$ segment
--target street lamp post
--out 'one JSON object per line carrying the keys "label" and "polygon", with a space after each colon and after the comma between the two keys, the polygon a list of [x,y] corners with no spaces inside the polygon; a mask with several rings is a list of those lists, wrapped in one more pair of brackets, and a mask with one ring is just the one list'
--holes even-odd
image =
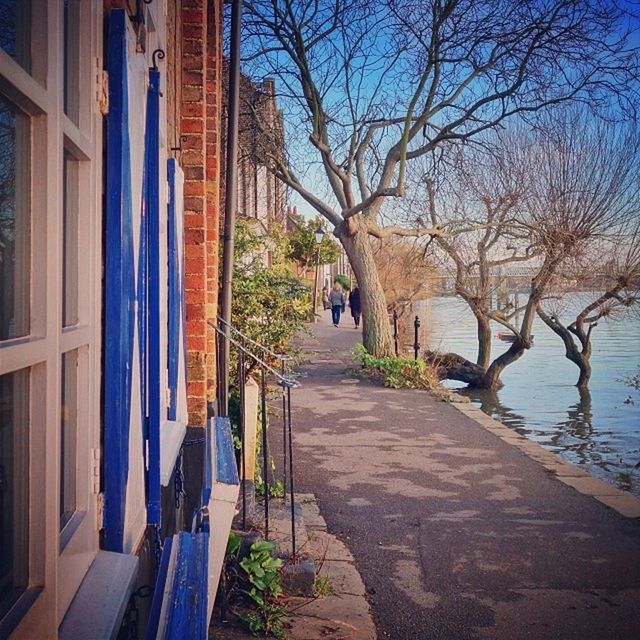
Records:
{"label": "street lamp post", "polygon": [[320,246],[322,242],[325,232],[320,224],[314,233],[317,247],[316,255],[315,276],[314,280],[313,299],[312,309],[313,311],[314,322],[317,315],[317,299],[318,277],[319,266],[320,250]]}

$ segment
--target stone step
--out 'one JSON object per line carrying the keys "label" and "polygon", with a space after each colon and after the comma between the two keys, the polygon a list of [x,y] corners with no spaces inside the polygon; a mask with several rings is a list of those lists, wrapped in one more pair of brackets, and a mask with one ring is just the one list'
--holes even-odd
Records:
{"label": "stone step", "polygon": [[270,500],[269,505],[269,539],[276,544],[276,554],[284,560],[283,573],[283,587],[286,593],[292,595],[309,596],[313,595],[315,579],[315,561],[311,552],[301,504],[296,500],[294,505],[295,541],[295,556],[293,552],[293,534],[291,520],[291,502],[283,500]]}

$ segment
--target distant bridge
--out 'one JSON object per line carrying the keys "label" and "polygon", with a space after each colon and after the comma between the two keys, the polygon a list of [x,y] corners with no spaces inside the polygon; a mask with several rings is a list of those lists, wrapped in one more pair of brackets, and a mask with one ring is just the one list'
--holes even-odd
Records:
{"label": "distant bridge", "polygon": [[[531,282],[539,270],[539,266],[515,264],[509,264],[493,267],[490,271],[490,277],[492,281],[492,289],[498,291],[505,292],[530,288]],[[446,291],[454,290],[456,278],[456,273],[454,269],[449,268],[444,270],[444,274],[440,276],[441,287]],[[479,273],[470,272],[465,278],[476,281],[480,278]]]}

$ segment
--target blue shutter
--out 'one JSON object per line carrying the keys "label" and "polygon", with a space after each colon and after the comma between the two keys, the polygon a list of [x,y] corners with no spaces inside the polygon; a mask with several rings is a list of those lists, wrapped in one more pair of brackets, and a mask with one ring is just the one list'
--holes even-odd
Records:
{"label": "blue shutter", "polygon": [[183,309],[182,293],[184,288],[181,276],[184,272],[181,264],[178,244],[179,238],[177,226],[176,191],[175,187],[176,173],[176,159],[170,158],[167,162],[167,175],[169,187],[168,220],[168,331],[168,377],[169,395],[168,420],[175,421],[177,416],[177,403],[181,324]]}
{"label": "blue shutter", "polygon": [[148,477],[147,523],[151,525],[161,525],[160,476],[160,465],[161,379],[160,346],[160,233],[159,218],[160,214],[159,199],[159,118],[160,74],[157,68],[150,68],[149,73],[149,86],[147,94],[147,114],[145,134],[145,159],[143,193],[143,209],[146,213],[147,257],[147,394]]}
{"label": "blue shutter", "polygon": [[128,466],[129,427],[131,408],[132,369],[135,313],[134,256],[132,219],[131,167],[130,152],[127,78],[126,13],[122,10],[112,10],[109,15],[107,54],[110,105],[108,117],[106,142],[107,154],[105,217],[104,330],[104,494],[104,545],[107,550],[121,552],[123,547],[126,489]]}

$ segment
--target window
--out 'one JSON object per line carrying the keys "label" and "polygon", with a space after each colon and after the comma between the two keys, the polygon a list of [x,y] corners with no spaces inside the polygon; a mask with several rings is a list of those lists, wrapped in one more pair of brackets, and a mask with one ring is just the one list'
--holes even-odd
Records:
{"label": "window", "polygon": [[62,323],[64,327],[72,326],[78,323],[78,285],[79,205],[79,182],[78,178],[79,170],[79,164],[69,152],[65,150],[63,164],[63,263],[62,286]]}
{"label": "window", "polygon": [[64,80],[63,84],[64,90],[64,113],[77,125],[79,118],[80,50],[80,0],[64,0]]}
{"label": "window", "polygon": [[30,272],[30,130],[28,117],[23,114],[6,98],[0,94],[0,186],[0,341],[23,336],[29,334]]}
{"label": "window", "polygon": [[61,382],[60,461],[60,530],[62,531],[76,511],[77,506],[76,485],[77,456],[78,382],[77,374],[78,362],[78,350],[73,350],[62,355]]}
{"label": "window", "polygon": [[[58,0],[43,3],[30,0],[0,0],[0,311],[0,638],[14,632],[31,637],[53,637],[99,546],[98,505],[94,470],[99,459],[100,360],[101,148],[101,115],[93,108],[96,61],[102,54],[98,39],[102,26],[102,4],[83,0]],[[56,615],[42,616],[35,601],[52,597],[57,601]]]}
{"label": "window", "polygon": [[0,376],[0,619],[26,588],[28,583],[28,449],[29,405],[29,369],[24,369]]}
{"label": "window", "polygon": [[31,71],[31,6],[29,1],[21,0],[0,0],[0,47],[28,72]]}

